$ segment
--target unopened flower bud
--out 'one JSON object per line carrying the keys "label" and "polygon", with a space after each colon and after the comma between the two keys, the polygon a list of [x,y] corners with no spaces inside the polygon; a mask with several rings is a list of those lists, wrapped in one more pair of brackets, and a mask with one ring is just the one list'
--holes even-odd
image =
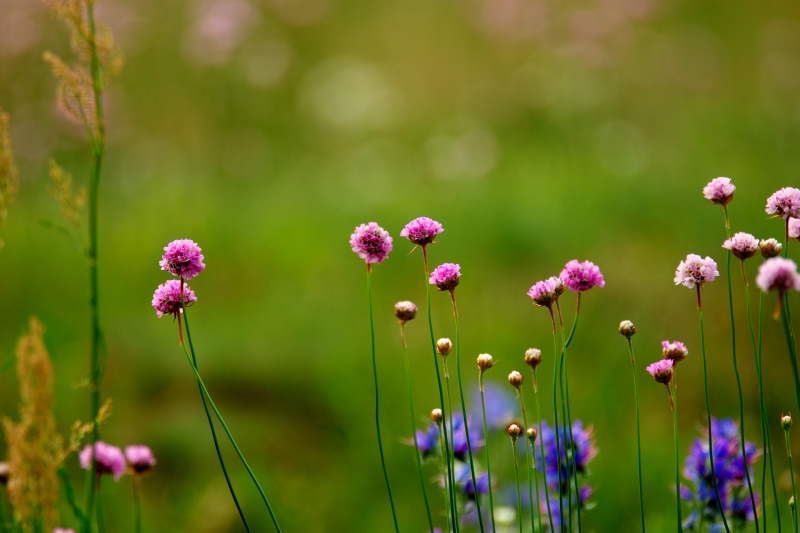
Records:
{"label": "unopened flower bud", "polygon": [[527,436],[529,440],[533,443],[535,443],[538,435],[536,428],[532,427],[527,430]]}
{"label": "unopened flower bud", "polygon": [[402,322],[410,321],[415,318],[418,310],[417,306],[413,303],[409,301],[402,301],[395,304],[395,316]]}
{"label": "unopened flower bud", "polygon": [[437,341],[437,351],[440,355],[445,356],[449,355],[452,351],[453,347],[452,343],[449,338],[442,338]]}
{"label": "unopened flower bud", "polygon": [[542,353],[540,349],[534,348],[529,348],[525,353],[524,359],[526,364],[535,370],[542,360]]}
{"label": "unopened flower bud", "polygon": [[436,408],[432,410],[431,415],[430,415],[432,420],[437,424],[441,424],[443,419],[443,414],[441,409]]}
{"label": "unopened flower bud", "polygon": [[507,431],[509,435],[513,441],[516,441],[519,436],[520,436],[522,432],[521,428],[517,424],[513,423],[508,426]]}
{"label": "unopened flower bud", "polygon": [[790,413],[786,415],[782,415],[781,420],[781,425],[784,430],[788,431],[792,426],[793,421]]}
{"label": "unopened flower bud", "polygon": [[8,482],[9,477],[10,473],[10,468],[8,462],[0,462],[0,486],[5,486]]}
{"label": "unopened flower bud", "polygon": [[775,239],[771,238],[772,239],[760,240],[759,246],[762,256],[766,259],[772,258],[780,255],[782,250],[783,245]]}
{"label": "unopened flower bud", "polygon": [[789,503],[790,509],[794,510],[796,505],[795,495],[792,495],[789,500]]}
{"label": "unopened flower bud", "polygon": [[489,354],[480,354],[477,359],[477,365],[481,372],[483,372],[495,365],[494,364],[493,357]]}
{"label": "unopened flower bud", "polygon": [[619,331],[625,338],[630,339],[638,331],[634,324],[630,320],[625,320],[620,323],[619,327]]}
{"label": "unopened flower bud", "polygon": [[517,371],[512,371],[508,377],[509,383],[513,386],[518,389],[520,388],[524,381],[524,376]]}

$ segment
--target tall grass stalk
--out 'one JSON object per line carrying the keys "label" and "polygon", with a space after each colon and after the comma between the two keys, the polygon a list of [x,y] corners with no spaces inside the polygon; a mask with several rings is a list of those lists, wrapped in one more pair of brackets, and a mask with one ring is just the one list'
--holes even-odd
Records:
{"label": "tall grass stalk", "polygon": [[[560,441],[558,417],[558,406],[559,374],[560,360],[562,356],[558,349],[556,325],[552,306],[549,308],[551,319],[555,359],[554,366],[553,389],[554,423],[554,428],[556,444],[556,452],[558,484],[557,495],[559,522],[563,530],[564,518],[562,495],[561,493],[563,484],[562,479],[562,471],[561,466],[562,462]],[[551,529],[552,531],[554,523],[551,516]],[[543,464],[543,469],[546,479],[546,472]]]}
{"label": "tall grass stalk", "polygon": [[490,512],[492,528],[492,533],[496,532],[494,505],[493,498],[491,469],[490,462],[489,441],[488,436],[489,434],[486,414],[485,399],[483,380],[483,369],[481,369],[479,373],[479,384],[483,422],[484,434],[484,443],[486,459],[488,484],[489,486],[489,494]]}
{"label": "tall grass stalk", "polygon": [[632,341],[630,336],[626,336],[629,348],[629,352],[631,361],[633,377],[635,402],[636,418],[637,444],[638,472],[638,478],[640,498],[640,511],[642,532],[645,533],[645,519],[643,499],[642,459],[641,446],[641,438],[640,415],[639,403],[638,382],[636,372],[636,366],[635,359],[632,347]]}
{"label": "tall grass stalk", "polygon": [[[789,433],[791,422],[787,425],[783,425],[785,436],[785,440],[790,474],[792,490],[792,496],[790,500],[790,503],[793,521],[794,531],[796,533],[798,532],[797,505],[797,495],[794,476],[792,456]],[[791,420],[791,415],[788,416]]]}
{"label": "tall grass stalk", "polygon": [[529,428],[522,389],[521,386],[516,389],[521,411],[523,416],[524,430],[526,434],[524,439],[525,441],[527,472],[527,476],[529,488],[529,498],[531,518],[531,532],[535,532],[535,525],[536,509],[533,498],[534,492],[531,472],[533,465],[531,461],[531,455],[532,451],[531,446],[530,439],[527,438],[527,429]]}
{"label": "tall grass stalk", "polygon": [[[447,357],[443,357],[443,362],[447,396],[447,406],[449,417],[449,422],[452,447],[448,451],[447,462],[448,460],[448,473],[450,482],[450,486],[453,517],[454,523],[453,528],[457,533],[460,529],[460,524],[458,514],[458,508],[456,494],[455,471],[455,453],[453,437],[454,433],[454,429],[452,399],[450,385],[450,378],[448,368]],[[445,427],[445,435],[448,433]]]}
{"label": "tall grass stalk", "polygon": [[[581,293],[578,291],[576,309],[576,313],[571,331],[569,336],[569,340],[565,340],[565,335],[561,310],[558,300],[556,302],[558,312],[563,349],[562,361],[563,367],[564,389],[567,425],[570,441],[570,446],[574,448],[574,443],[570,405],[567,354],[567,347],[575,332],[580,312]],[[582,532],[581,517],[581,511],[580,492],[573,449],[572,455],[573,461],[568,474],[572,476],[572,480],[568,479],[568,493],[571,493],[571,482],[574,481],[576,499],[578,531]],[[572,529],[571,521],[572,517],[571,507],[572,503],[571,494],[569,494],[570,510],[570,532]]]}
{"label": "tall grass stalk", "polygon": [[[766,407],[762,404],[762,415],[763,426],[765,429],[767,453],[769,457],[770,476],[772,484],[773,494],[776,510],[776,518],[778,525],[778,531],[781,532],[781,519],[780,506],[777,493],[772,457],[771,439],[768,422],[768,417]],[[763,392],[763,361],[762,357],[763,339],[763,299],[764,293],[759,291],[759,326],[758,357],[757,355],[758,364],[757,368],[759,372],[759,387]],[[762,501],[765,501],[764,483],[766,472],[763,473],[762,480]]]}
{"label": "tall grass stalk", "polygon": [[519,480],[518,463],[516,445],[516,439],[513,437],[511,437],[512,454],[513,454],[515,474],[515,482],[517,494],[517,514],[519,529],[519,533],[523,533],[522,512],[522,504],[520,486]]}
{"label": "tall grass stalk", "polygon": [[[680,469],[679,446],[677,412],[677,388],[670,389],[669,383],[667,387],[670,392],[671,407],[673,420],[674,446],[675,452],[675,468],[676,490],[677,529],[678,533],[682,533],[683,529],[682,522],[682,514],[680,492]],[[709,420],[709,428],[710,426],[710,418]]]}
{"label": "tall grass stalk", "polygon": [[[548,514],[549,523],[553,524],[549,490],[546,477],[545,464],[545,452],[543,438],[540,403],[535,369],[533,369],[533,374],[534,392],[536,407],[538,432],[538,439],[540,447],[541,463],[544,485],[546,505]],[[539,517],[539,527],[540,531],[544,531],[542,524],[541,511]],[[537,486],[538,491],[538,480],[536,480]],[[534,470],[535,474],[538,471]],[[538,501],[538,494],[537,496],[537,503]]]}
{"label": "tall grass stalk", "polygon": [[134,473],[132,477],[132,487],[134,503],[135,523],[135,533],[141,533],[142,529],[142,513],[141,508],[140,485],[139,487],[140,477],[138,474]]}
{"label": "tall grass stalk", "polygon": [[798,409],[800,409],[800,376],[798,373],[797,352],[790,307],[788,296],[788,291],[782,291],[779,295],[780,300],[779,305],[782,312],[781,314],[790,357],[795,384],[796,396],[798,404]]}

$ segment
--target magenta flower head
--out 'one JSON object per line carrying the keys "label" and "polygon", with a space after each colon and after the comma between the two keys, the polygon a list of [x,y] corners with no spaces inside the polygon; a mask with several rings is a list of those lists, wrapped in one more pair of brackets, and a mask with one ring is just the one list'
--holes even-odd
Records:
{"label": "magenta flower head", "polygon": [[788,236],[793,239],[800,241],[800,218],[790,218],[788,221]]}
{"label": "magenta flower head", "polygon": [[791,289],[800,290],[800,275],[798,275],[796,263],[792,260],[780,257],[774,257],[765,261],[759,269],[756,279],[757,286],[765,292],[778,291],[783,292]]}
{"label": "magenta flower head", "polygon": [[716,262],[709,257],[703,258],[695,254],[689,254],[685,261],[681,261],[677,269],[674,280],[676,285],[682,284],[689,288],[693,288],[698,285],[713,281],[719,274]]}
{"label": "magenta flower head", "polygon": [[675,365],[679,362],[686,358],[688,354],[688,350],[682,342],[676,341],[671,343],[666,340],[662,342],[663,359],[673,361]]}
{"label": "magenta flower head", "polygon": [[673,377],[673,368],[674,362],[670,359],[662,359],[646,367],[646,371],[653,377],[656,382],[668,385]]}
{"label": "magenta flower head", "polygon": [[125,448],[125,457],[129,466],[132,468],[135,473],[140,474],[149,470],[156,464],[156,460],[150,448],[144,445],[130,445]]}
{"label": "magenta flower head", "polygon": [[787,219],[790,217],[800,218],[800,189],[789,187],[781,189],[768,198],[766,206],[766,213]]}
{"label": "magenta flower head", "polygon": [[194,241],[187,239],[179,239],[171,242],[164,248],[165,252],[159,264],[161,269],[169,272],[174,275],[187,280],[191,279],[203,271],[206,265],[203,262],[204,257],[199,246]]}
{"label": "magenta flower head", "polygon": [[460,279],[460,265],[451,263],[445,263],[437,267],[432,273],[431,272],[429,283],[437,286],[440,291],[453,291],[459,283]]}
{"label": "magenta flower head", "polygon": [[586,291],[596,286],[602,288],[605,284],[603,276],[598,267],[593,263],[589,261],[579,262],[575,260],[568,262],[560,274],[560,277],[564,284],[573,292],[581,292]]}
{"label": "magenta flower head", "polygon": [[732,184],[730,179],[726,177],[718,177],[709,182],[703,190],[704,197],[713,204],[721,205],[724,207],[732,201],[734,192],[736,187]]}
{"label": "magenta flower head", "polygon": [[[152,305],[155,309],[158,318],[168,314],[175,316],[182,312],[181,305],[181,280],[168,280],[157,288],[153,296]],[[197,301],[197,297],[190,287],[184,283],[183,290],[184,304],[188,307]]]}
{"label": "magenta flower head", "polygon": [[[95,444],[97,468],[98,475],[109,474],[113,475],[115,482],[125,473],[126,467],[126,462],[122,452],[118,447],[107,444],[102,441],[97,441]],[[91,470],[93,461],[92,446],[89,444],[80,452],[79,457],[81,467],[85,470]]]}
{"label": "magenta flower head", "polygon": [[427,217],[419,217],[408,223],[400,232],[400,236],[407,238],[415,245],[424,246],[431,244],[434,240],[435,236],[445,231],[440,223]]}
{"label": "magenta flower head", "polygon": [[418,310],[417,306],[413,303],[409,301],[402,301],[395,304],[395,316],[402,322],[406,322],[415,318]]}
{"label": "magenta flower head", "polygon": [[752,235],[742,232],[740,232],[725,241],[722,247],[729,250],[738,258],[743,261],[753,256],[759,252],[759,241]]}
{"label": "magenta flower head", "polygon": [[350,239],[350,243],[353,251],[369,265],[375,263],[380,264],[387,258],[389,253],[392,249],[392,239],[387,231],[374,222],[367,224],[362,224],[356,228]]}
{"label": "magenta flower head", "polygon": [[542,281],[539,281],[529,289],[527,293],[534,301],[537,306],[550,308],[552,305],[567,288],[561,278],[554,276]]}

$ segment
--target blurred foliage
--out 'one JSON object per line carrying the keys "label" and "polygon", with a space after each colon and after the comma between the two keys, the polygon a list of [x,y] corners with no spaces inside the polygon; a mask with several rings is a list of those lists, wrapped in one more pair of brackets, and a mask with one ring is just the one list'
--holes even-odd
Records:
{"label": "blurred foliage", "polygon": [[[641,330],[634,340],[641,382],[646,510],[652,532],[673,528],[671,424],[665,391],[646,380],[643,365],[659,357],[661,339],[683,339],[691,352],[681,371],[680,430],[684,451],[704,418],[698,329],[692,291],[672,285],[673,270],[688,252],[710,255],[724,266],[722,210],[705,202],[700,190],[713,176],[730,176],[738,188],[731,209],[732,230],[780,238],[782,225],[764,214],[765,198],[779,187],[797,185],[800,165],[800,6],[787,2],[746,3],[649,0],[398,0],[199,0],[185,2],[98,0],[98,19],[108,25],[126,56],[126,67],[107,87],[107,158],[101,186],[100,246],[101,312],[109,355],[101,394],[114,397],[115,413],[103,429],[103,439],[118,445],[144,443],[152,446],[159,460],[154,475],[142,482],[146,531],[241,531],[218,466],[193,378],[179,350],[175,323],[154,317],[150,294],[166,278],[157,265],[162,247],[175,238],[194,238],[203,248],[209,268],[191,284],[200,301],[192,308],[194,340],[205,381],[268,493],[287,531],[391,531],[391,522],[374,434],[364,267],[346,243],[355,225],[375,219],[396,237],[394,253],[374,274],[380,376],[389,467],[404,531],[425,531],[426,521],[409,447],[403,362],[392,303],[407,298],[425,306],[421,255],[395,236],[409,219],[425,214],[443,223],[446,231],[430,252],[432,263],[460,262],[464,276],[459,291],[465,378],[476,388],[475,355],[488,351],[499,361],[486,378],[501,384],[531,345],[544,349],[540,383],[545,416],[549,411],[550,332],[547,312],[533,307],[525,290],[573,258],[593,260],[602,268],[608,285],[583,300],[581,321],[570,354],[573,416],[593,425],[600,453],[591,466],[597,507],[585,516],[586,531],[632,531],[638,528],[634,415],[626,344],[616,325],[628,318]],[[89,323],[85,261],[58,233],[45,230],[39,222],[60,219],[59,206],[48,196],[48,159],[54,156],[82,187],[91,159],[80,128],[59,114],[55,82],[41,56],[48,49],[68,57],[69,34],[32,0],[0,0],[0,103],[11,116],[11,132],[21,184],[4,229],[0,265],[0,362],[6,359],[32,313],[45,323],[55,373],[56,417],[62,434],[76,418],[88,418]],[[712,411],[719,417],[737,415],[724,280],[705,290]],[[765,381],[774,442],[781,443],[778,414],[795,406],[781,325],[768,318],[775,301],[765,297]],[[734,269],[734,295],[748,439],[760,443],[757,391],[741,282]],[[421,426],[438,399],[424,320],[407,325]],[[132,530],[130,479],[103,490],[109,531]],[[257,529],[269,531],[268,517],[242,469],[234,469],[234,481]],[[436,336],[455,336],[447,296],[432,295]],[[12,372],[0,374],[0,410],[13,413],[20,394]],[[506,436],[497,435],[496,476],[506,481],[512,474]],[[776,447],[776,467],[785,499],[788,462]],[[80,479],[75,459],[67,467]]]}

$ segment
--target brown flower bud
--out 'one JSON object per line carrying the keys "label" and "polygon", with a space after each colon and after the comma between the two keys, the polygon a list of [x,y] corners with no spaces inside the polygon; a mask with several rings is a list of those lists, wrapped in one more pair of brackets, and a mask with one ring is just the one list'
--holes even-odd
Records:
{"label": "brown flower bud", "polygon": [[528,429],[526,433],[528,438],[532,443],[536,442],[536,441],[538,434],[536,428],[532,427]]}
{"label": "brown flower bud", "polygon": [[437,424],[441,424],[441,423],[443,419],[443,414],[441,409],[436,408],[432,410],[431,415],[430,415],[432,420]]}
{"label": "brown flower bud", "polygon": [[449,355],[452,351],[453,347],[452,343],[449,338],[442,338],[437,341],[437,351],[440,355],[445,356]]}
{"label": "brown flower bud", "polygon": [[481,372],[481,373],[490,368],[494,366],[493,357],[489,354],[480,354],[477,359],[477,365]]}
{"label": "brown flower bud", "polygon": [[522,432],[521,428],[517,424],[513,423],[508,426],[507,431],[509,435],[513,441],[516,441],[519,436],[520,436]]}
{"label": "brown flower bud", "polygon": [[625,320],[620,323],[619,331],[625,338],[630,339],[638,331],[634,324],[630,320]]}
{"label": "brown flower bud", "polygon": [[536,348],[529,348],[525,353],[524,359],[526,364],[535,370],[542,360],[542,351]]}
{"label": "brown flower bud", "polygon": [[524,381],[524,376],[517,371],[512,371],[508,377],[509,383],[513,386],[518,389],[520,388]]}

